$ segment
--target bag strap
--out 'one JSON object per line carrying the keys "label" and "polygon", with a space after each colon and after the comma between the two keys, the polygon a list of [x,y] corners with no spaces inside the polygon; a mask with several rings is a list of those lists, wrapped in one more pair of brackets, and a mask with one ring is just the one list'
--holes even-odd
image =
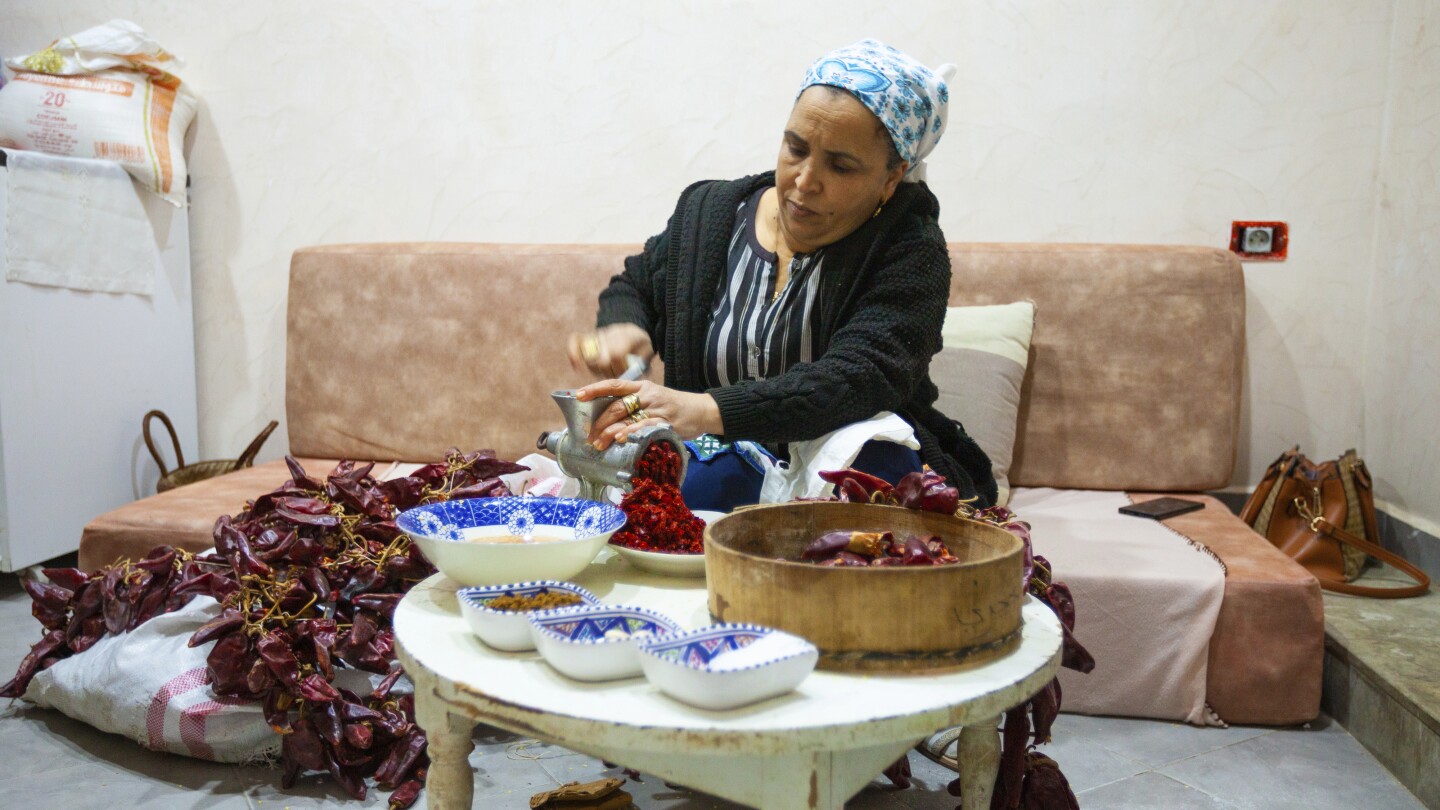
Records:
{"label": "bag strap", "polygon": [[1285,479],[1289,478],[1302,457],[1297,445],[1281,455],[1267,470],[1264,477],[1242,509],[1240,518],[1260,534],[1267,536],[1270,520]]}
{"label": "bag strap", "polygon": [[155,418],[159,418],[171,437],[176,460],[177,469],[185,466],[184,458],[176,432],[168,416],[162,411],[155,409],[146,413],[142,419],[142,434],[146,445],[157,464],[162,478],[169,474],[169,470],[151,435],[151,421]]}
{"label": "bag strap", "polygon": [[1430,584],[1429,577],[1417,567],[1397,554],[1333,525],[1322,516],[1311,516],[1310,529],[1315,532],[1360,549],[1398,569],[1416,581],[1417,585],[1395,588],[1361,586],[1317,577],[1323,588],[1340,593],[1378,598],[1402,598],[1418,596],[1427,592]]}
{"label": "bag strap", "polygon": [[257,454],[265,442],[278,425],[277,421],[271,420],[268,424],[252,441],[241,454],[232,468],[233,471],[251,467]]}

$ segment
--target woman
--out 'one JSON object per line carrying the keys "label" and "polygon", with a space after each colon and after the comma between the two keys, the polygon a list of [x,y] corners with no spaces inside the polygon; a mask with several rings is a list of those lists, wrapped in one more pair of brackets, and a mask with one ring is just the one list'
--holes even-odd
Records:
{"label": "woman", "polygon": [[571,364],[603,376],[617,376],[629,355],[662,355],[666,384],[609,379],[580,388],[576,397],[623,396],[597,419],[590,439],[601,450],[643,426],[668,422],[685,439],[698,438],[683,494],[692,508],[730,508],[739,503],[820,494],[819,470],[850,466],[893,480],[926,463],[981,506],[993,503],[997,490],[987,457],[961,427],[933,408],[938,393],[928,374],[929,359],[939,350],[950,281],[949,251],[937,222],[938,202],[923,182],[923,161],[940,137],[949,94],[942,79],[913,59],[871,39],[829,53],[810,67],[786,125],[776,170],[736,181],[702,181],[685,190],[664,232],[650,239],[601,295],[597,331],[569,338]]}

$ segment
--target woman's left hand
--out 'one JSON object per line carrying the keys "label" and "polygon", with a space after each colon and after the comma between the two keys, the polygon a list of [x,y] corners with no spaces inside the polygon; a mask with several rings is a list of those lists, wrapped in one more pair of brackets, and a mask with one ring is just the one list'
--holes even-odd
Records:
{"label": "woman's left hand", "polygon": [[[711,395],[690,393],[668,388],[648,381],[625,381],[612,379],[593,383],[576,390],[575,395],[578,400],[587,401],[604,396],[620,397],[602,412],[593,423],[589,441],[598,450],[605,450],[614,442],[625,442],[632,431],[652,425],[669,424],[682,438],[689,439],[706,433],[723,434],[723,426],[718,405]],[[636,412],[644,418],[633,422],[624,398],[633,394],[638,400]]]}

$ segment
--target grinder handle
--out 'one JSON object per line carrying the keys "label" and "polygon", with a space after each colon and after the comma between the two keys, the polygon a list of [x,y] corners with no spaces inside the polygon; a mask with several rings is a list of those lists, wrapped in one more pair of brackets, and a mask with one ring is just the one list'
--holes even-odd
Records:
{"label": "grinder handle", "polygon": [[629,354],[626,356],[627,364],[627,369],[620,375],[619,379],[625,381],[636,381],[643,377],[649,370],[649,364],[647,360],[641,356],[636,354]]}

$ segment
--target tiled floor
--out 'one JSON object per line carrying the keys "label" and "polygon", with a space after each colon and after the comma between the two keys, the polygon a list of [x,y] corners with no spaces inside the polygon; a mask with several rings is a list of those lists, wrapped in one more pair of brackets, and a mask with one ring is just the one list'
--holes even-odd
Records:
{"label": "tiled floor", "polygon": [[[1200,729],[1162,722],[1063,715],[1054,727],[1055,742],[1044,748],[1064,769],[1084,808],[1254,808],[1419,809],[1421,805],[1342,728],[1323,718],[1307,729]],[[0,709],[0,808],[63,810],[86,808],[201,808],[267,810],[286,808],[385,808],[385,796],[373,793],[363,802],[351,802],[326,778],[314,776],[287,793],[278,789],[279,770],[213,764],[147,751],[125,739],[100,733],[64,716],[16,701]],[[475,735],[475,807],[490,810],[527,809],[530,794],[570,780],[585,780],[607,771],[594,759],[482,726]],[[908,790],[896,790],[876,781],[846,806],[866,810],[949,810],[958,804],[945,790],[954,775],[917,754],[910,755],[916,783]],[[28,599],[12,576],[0,577],[0,681],[7,679],[39,632],[28,612]],[[735,805],[667,785],[649,776],[627,786],[641,810],[727,810]]]}

